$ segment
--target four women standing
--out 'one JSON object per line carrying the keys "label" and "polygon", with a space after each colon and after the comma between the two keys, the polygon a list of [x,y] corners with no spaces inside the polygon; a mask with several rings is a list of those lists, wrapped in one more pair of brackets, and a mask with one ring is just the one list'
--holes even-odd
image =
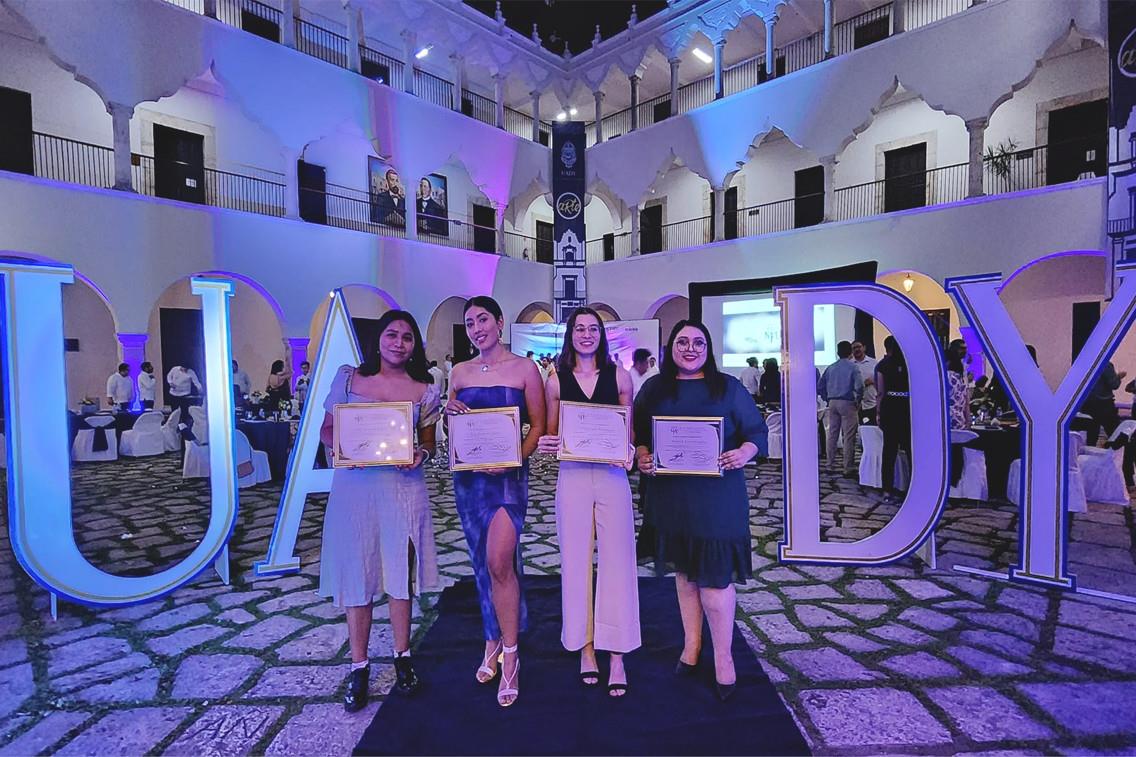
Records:
{"label": "four women standing", "polygon": [[[439,414],[440,388],[431,382],[420,331],[411,314],[390,310],[379,322],[379,343],[359,367],[341,366],[326,399],[321,439],[331,447],[336,403],[412,402],[418,438],[412,463],[401,467],[336,468],[325,516],[319,592],[346,609],[352,661],[344,707],[353,712],[367,703],[367,650],[374,600],[387,594],[395,645],[396,690],[410,694],[420,686],[408,652],[412,593],[437,589],[438,574],[433,531],[422,466],[434,453],[434,426]],[[656,571],[674,571],[685,640],[675,673],[693,673],[701,650],[703,615],[710,624],[719,697],[726,699],[737,681],[730,649],[736,605],[733,583],[752,576],[747,493],[742,467],[767,448],[765,422],[740,382],[718,371],[709,334],[699,322],[681,321],[670,334],[660,373],[641,387],[633,416],[637,450],[628,449],[628,469],[634,452],[641,472],[653,476],[651,418],[662,415],[722,418],[721,477],[661,476],[655,479]],[[632,498],[625,471],[609,463],[561,462],[557,490],[557,530],[562,556],[563,645],[581,653],[580,676],[586,686],[600,683],[595,649],[610,652],[608,693],[618,698],[628,691],[623,655],[641,646]],[[511,354],[500,342],[504,326],[501,307],[490,297],[473,297],[464,306],[465,329],[479,356],[454,367],[446,416],[483,408],[516,407],[527,430],[521,445],[522,462],[537,449],[553,454],[559,446],[559,413],[561,401],[630,406],[633,391],[629,373],[610,361],[604,328],[597,312],[581,307],[570,318],[558,368],[545,387],[535,363]],[[465,534],[479,597],[486,647],[475,679],[485,684],[500,676],[496,699],[506,708],[519,696],[518,636],[526,624],[519,543],[527,506],[527,462],[517,468],[454,472],[455,502]],[[594,548],[599,547],[598,579],[593,597],[592,564]]]}

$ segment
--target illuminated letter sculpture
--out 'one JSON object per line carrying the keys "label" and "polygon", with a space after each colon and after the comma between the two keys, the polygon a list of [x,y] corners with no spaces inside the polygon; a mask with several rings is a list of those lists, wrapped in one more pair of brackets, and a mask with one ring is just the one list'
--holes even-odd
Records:
{"label": "illuminated letter sculpture", "polygon": [[68,432],[63,345],[62,285],[74,282],[72,267],[0,262],[0,277],[3,281],[4,387],[7,412],[9,529],[13,550],[21,566],[42,586],[56,596],[92,606],[132,604],[160,597],[187,583],[216,561],[219,573],[227,580],[226,544],[235,522],[237,505],[233,449],[232,387],[228,300],[234,290],[231,281],[194,277],[191,290],[202,297],[207,385],[211,388],[208,408],[211,470],[211,515],[207,531],[192,552],[178,564],[150,576],[128,577],[109,574],[90,564],[78,549],[72,529]]}
{"label": "illuminated letter sculpture", "polygon": [[294,554],[296,539],[308,493],[329,491],[333,470],[312,469],[320,442],[319,433],[325,414],[323,400],[327,395],[336,371],[343,364],[357,365],[361,362],[360,353],[342,290],[332,293],[322,337],[296,439],[290,454],[287,476],[266,558],[254,566],[258,575],[278,574],[297,571],[300,565],[299,557]]}
{"label": "illuminated letter sculpture", "polygon": [[1109,356],[1120,343],[1136,315],[1136,268],[1118,265],[1116,273],[1119,283],[1114,296],[1056,391],[1051,391],[1041,372],[1029,354],[1016,327],[998,296],[1002,277],[994,275],[948,279],[946,287],[974,327],[987,355],[991,358],[1022,421],[1023,460],[1021,482],[1008,482],[1008,486],[1021,486],[1020,564],[1011,570],[1010,577],[1021,581],[1075,589],[1075,578],[1066,572],[1066,541],[1065,518],[1069,481],[1069,423]]}
{"label": "illuminated letter sculpture", "polygon": [[[909,299],[890,289],[874,284],[848,284],[828,286],[778,287],[773,292],[782,309],[783,361],[788,376],[783,382],[786,536],[780,550],[782,560],[856,565],[881,564],[900,559],[917,549],[930,535],[946,498],[948,479],[945,370],[938,344],[925,317]],[[821,541],[816,388],[815,373],[813,307],[824,304],[846,305],[868,312],[889,329],[903,347],[909,372],[911,416],[919,421],[912,424],[911,454],[914,462],[908,495],[891,521],[874,534],[854,542]]]}

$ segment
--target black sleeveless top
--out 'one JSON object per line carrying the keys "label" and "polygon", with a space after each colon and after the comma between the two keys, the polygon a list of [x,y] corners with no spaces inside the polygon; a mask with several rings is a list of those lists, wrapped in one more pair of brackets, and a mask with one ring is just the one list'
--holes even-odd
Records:
{"label": "black sleeveless top", "polygon": [[586,396],[580,387],[572,371],[568,371],[557,373],[560,383],[560,399],[564,401],[616,405],[620,405],[616,366],[610,363],[600,370],[594,392],[591,397]]}

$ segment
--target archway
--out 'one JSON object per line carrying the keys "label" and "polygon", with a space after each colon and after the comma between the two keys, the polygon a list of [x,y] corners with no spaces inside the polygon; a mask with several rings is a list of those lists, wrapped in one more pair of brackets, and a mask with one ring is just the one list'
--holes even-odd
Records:
{"label": "archway", "polygon": [[518,323],[551,323],[555,321],[553,315],[552,307],[549,303],[541,302],[533,302],[523,308],[515,320]]}
{"label": "archway", "polygon": [[465,299],[457,296],[448,298],[439,304],[432,314],[424,336],[427,356],[428,360],[436,361],[441,365],[447,355],[455,355],[455,347],[462,348],[468,346],[468,341],[455,345],[454,333],[456,327],[463,328],[463,311]]}
{"label": "archway", "polygon": [[678,322],[689,318],[689,298],[679,295],[669,295],[659,300],[649,308],[645,314],[645,318],[653,318],[659,320],[660,346],[665,345],[671,331]]}
{"label": "archway", "polygon": [[604,303],[597,302],[587,305],[598,313],[603,322],[621,320],[619,315],[614,308]]}
{"label": "archway", "polygon": [[[367,349],[369,340],[378,334],[372,334],[370,330],[381,316],[387,311],[398,307],[397,302],[387,293],[379,288],[364,284],[349,284],[340,288],[343,292],[349,314],[352,319],[361,348]],[[330,297],[321,301],[311,320],[309,330],[308,360],[313,361],[318,353],[330,303]]]}
{"label": "archway", "polygon": [[[927,316],[943,347],[950,341],[962,337],[962,325],[953,301],[936,279],[912,269],[878,273],[877,283],[904,294]],[[873,336],[876,357],[883,357],[883,341],[891,333],[877,321],[874,325]],[[983,373],[981,353],[975,354],[971,371],[978,375]],[[976,351],[979,345],[976,341],[973,346]]]}

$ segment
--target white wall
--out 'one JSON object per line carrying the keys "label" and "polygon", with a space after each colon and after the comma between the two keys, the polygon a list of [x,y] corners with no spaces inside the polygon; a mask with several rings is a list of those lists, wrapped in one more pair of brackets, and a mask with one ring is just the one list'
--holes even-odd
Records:
{"label": "white wall", "polygon": [[427,324],[420,324],[420,328],[425,326],[424,338],[426,342],[426,351],[428,360],[437,361],[441,367],[447,353],[453,355],[453,325],[463,323],[464,309],[464,298],[454,297],[447,300],[440,304]]}
{"label": "white wall", "polygon": [[738,186],[738,208],[750,207],[792,198],[795,192],[794,177],[795,171],[819,165],[816,157],[794,144],[779,131],[775,131],[762,140],[749,159],[732,180],[731,186]]}
{"label": "white wall", "polygon": [[[586,235],[588,240],[597,239],[615,230],[611,213],[602,200],[594,195],[585,203],[584,212]],[[536,221],[554,223],[554,213],[545,196],[541,195],[534,200],[519,218],[519,223],[510,229],[527,237],[536,237]],[[530,249],[530,254],[535,260],[535,255]]]}
{"label": "white wall", "polygon": [[106,380],[116,369],[120,361],[119,348],[112,315],[103,300],[86,284],[78,280],[73,284],[64,286],[62,294],[64,338],[79,339],[79,352],[64,352],[68,406],[73,407],[84,397],[100,398],[100,403],[105,406]]}
{"label": "white wall", "polygon": [[710,186],[708,182],[685,167],[677,166],[672,168],[656,182],[644,197],[642,203],[644,207],[650,206],[661,200],[665,201],[662,216],[664,225],[709,216],[709,201]]}

